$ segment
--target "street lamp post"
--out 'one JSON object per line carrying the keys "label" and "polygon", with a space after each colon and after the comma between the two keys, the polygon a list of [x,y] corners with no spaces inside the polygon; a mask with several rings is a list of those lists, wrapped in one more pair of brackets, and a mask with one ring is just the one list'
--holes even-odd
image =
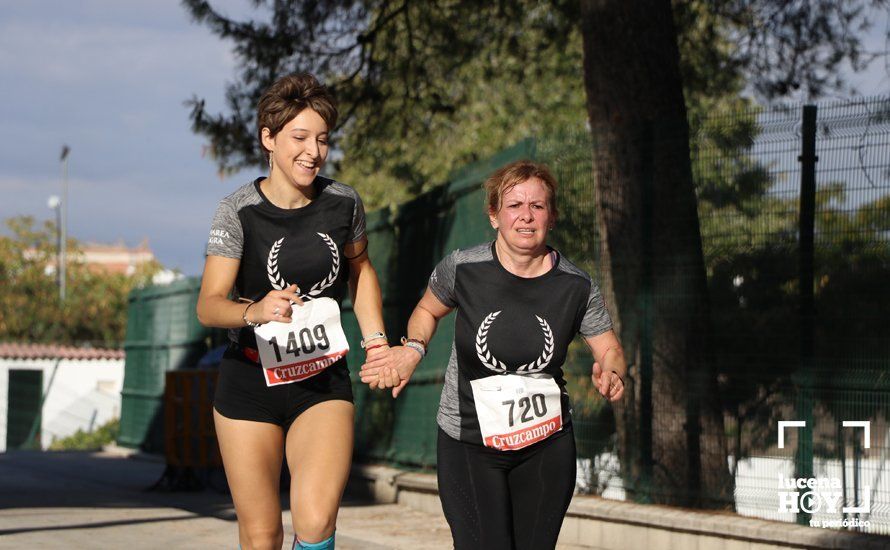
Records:
{"label": "street lamp post", "polygon": [[66,267],[67,229],[68,191],[68,157],[70,149],[67,145],[63,145],[60,160],[62,164],[62,197],[60,223],[60,244],[59,248],[60,252],[59,278],[60,300],[64,302],[66,295]]}
{"label": "street lamp post", "polygon": [[63,298],[62,275],[62,267],[63,262],[62,257],[62,236],[61,209],[61,200],[58,195],[49,196],[48,203],[48,207],[55,211],[56,219],[57,256],[56,277],[61,300]]}

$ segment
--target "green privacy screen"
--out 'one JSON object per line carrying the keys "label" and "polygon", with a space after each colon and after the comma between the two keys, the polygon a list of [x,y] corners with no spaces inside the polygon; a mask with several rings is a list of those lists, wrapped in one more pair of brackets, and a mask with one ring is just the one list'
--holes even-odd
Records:
{"label": "green privacy screen", "polygon": [[118,440],[119,445],[157,453],[163,452],[163,435],[161,423],[165,375],[166,371],[194,366],[207,349],[206,342],[210,331],[199,324],[195,312],[200,280],[196,278],[186,278],[164,286],[154,286],[134,290],[129,297],[128,320],[125,344],[126,357],[124,382],[122,392],[121,430]]}

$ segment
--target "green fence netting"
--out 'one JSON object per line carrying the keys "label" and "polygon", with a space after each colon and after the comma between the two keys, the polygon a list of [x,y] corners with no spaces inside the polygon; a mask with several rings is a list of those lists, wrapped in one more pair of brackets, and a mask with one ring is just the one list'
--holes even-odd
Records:
{"label": "green fence netting", "polygon": [[160,453],[164,451],[162,421],[165,371],[194,366],[206,350],[210,331],[199,324],[195,312],[200,279],[188,278],[163,286],[154,286],[134,290],[129,297],[127,332],[124,347],[126,353],[124,382],[122,392],[121,425],[118,443],[123,446],[142,449],[149,452]]}
{"label": "green fence netting", "polygon": [[[716,402],[719,407],[722,435],[718,444],[702,449],[717,455],[710,463],[722,472],[702,471],[703,480],[728,470],[733,491],[705,493],[701,500],[751,516],[835,526],[844,519],[855,528],[858,521],[868,521],[870,532],[890,533],[887,417],[890,395],[890,330],[886,322],[890,292],[890,99],[880,98],[817,106],[814,112],[815,168],[811,270],[813,319],[808,327],[801,310],[801,197],[804,126],[801,106],[713,113],[690,123],[689,145],[710,305],[710,334],[691,334],[692,339],[713,337]],[[552,163],[562,186],[574,196],[562,206],[573,234],[556,231],[555,241],[594,273],[599,249],[595,244],[594,183],[599,174],[593,162],[599,147],[608,147],[607,138],[586,132],[570,138],[538,140],[538,157]],[[646,459],[632,453],[621,463],[609,414],[586,420],[583,414],[575,433],[586,462],[589,490],[607,497],[643,501],[677,501],[669,483],[645,485],[628,473],[632,462]],[[868,512],[831,511],[825,502],[809,504],[814,513],[795,513],[780,500],[781,479],[809,477],[836,483],[843,503]],[[671,406],[671,398],[657,382],[652,391],[652,417],[639,420],[667,440],[687,437],[687,416]],[[671,474],[669,451],[654,445],[648,468]],[[804,420],[806,428],[788,431],[786,447],[778,449],[778,421]],[[843,425],[844,421],[869,422],[870,440],[866,449],[863,430]],[[653,304],[679,299],[667,289],[655,289]],[[644,148],[656,155],[670,137],[661,137]],[[632,442],[643,426],[627,426]],[[576,395],[576,409],[585,410],[584,397]],[[650,265],[656,273],[667,266]],[[638,364],[631,371],[641,377]]]}

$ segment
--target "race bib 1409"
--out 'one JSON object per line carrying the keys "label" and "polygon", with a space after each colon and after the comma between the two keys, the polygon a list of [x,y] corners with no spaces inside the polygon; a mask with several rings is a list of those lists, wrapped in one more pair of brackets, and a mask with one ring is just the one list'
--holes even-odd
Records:
{"label": "race bib 1409", "polygon": [[254,329],[261,362],[265,376],[267,386],[271,386],[301,381],[316,375],[346,355],[349,348],[340,320],[340,312],[337,302],[330,298],[324,297],[304,302],[302,306],[296,305],[292,306],[292,319],[290,323],[270,322]]}

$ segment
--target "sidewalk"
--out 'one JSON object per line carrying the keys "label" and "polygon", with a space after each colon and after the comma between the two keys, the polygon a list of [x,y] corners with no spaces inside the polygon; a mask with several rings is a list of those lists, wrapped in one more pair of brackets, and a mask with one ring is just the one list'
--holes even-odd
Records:
{"label": "sidewalk", "polygon": [[[21,451],[0,454],[0,549],[42,548],[49,549],[87,548],[140,550],[213,549],[237,548],[237,524],[229,496],[210,490],[195,492],[169,492],[144,490],[160,478],[164,468],[164,463],[128,458],[109,453],[44,452]],[[443,517],[392,504],[374,504],[346,499],[340,509],[337,537],[337,550],[451,549],[450,533]],[[285,541],[292,539],[289,512],[284,511]]]}

